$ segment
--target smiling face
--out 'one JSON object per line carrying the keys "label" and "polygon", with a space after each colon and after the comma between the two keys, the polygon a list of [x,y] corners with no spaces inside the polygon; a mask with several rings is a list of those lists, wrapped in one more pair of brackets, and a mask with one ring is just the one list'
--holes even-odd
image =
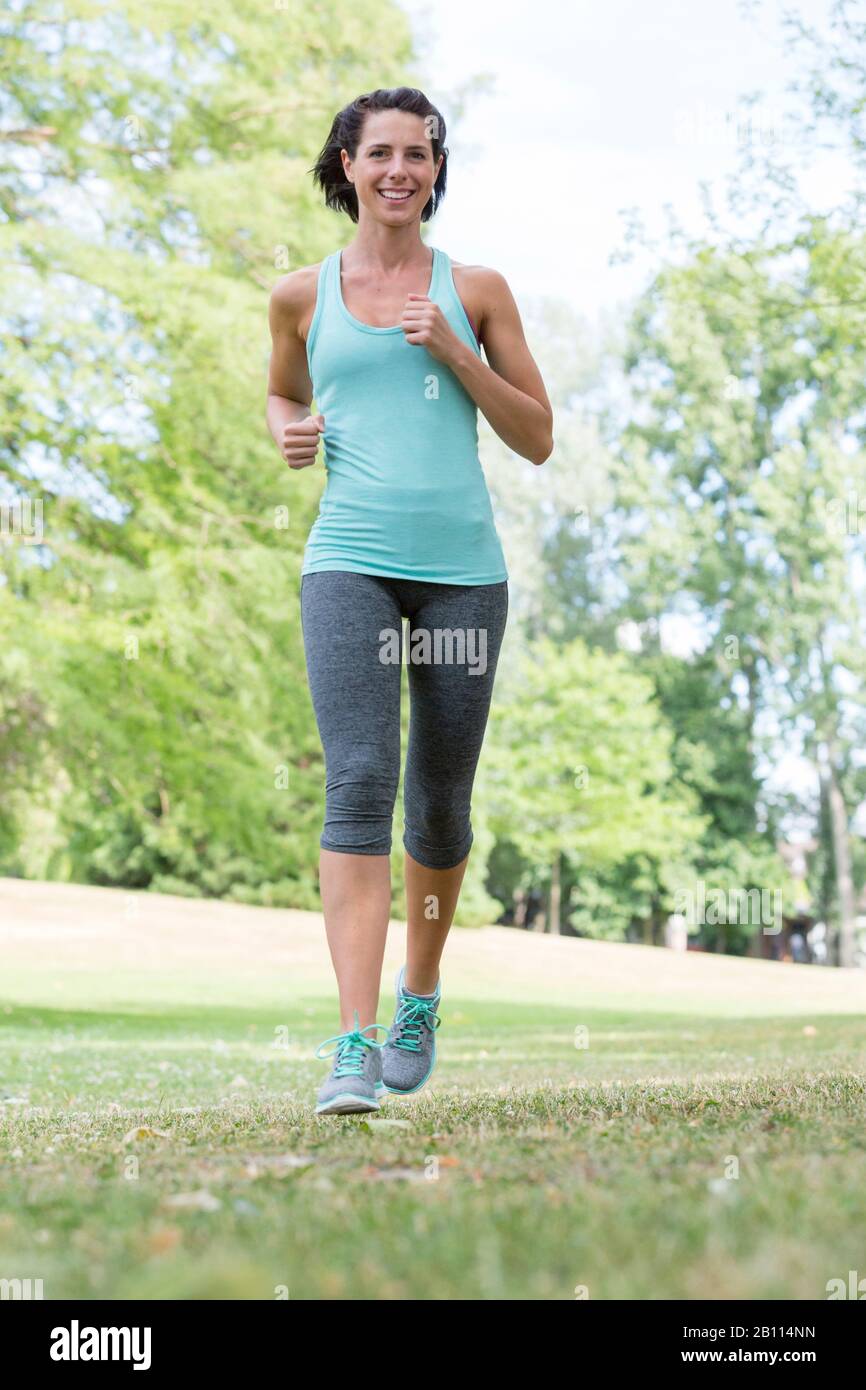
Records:
{"label": "smiling face", "polygon": [[351,160],[345,149],[340,152],[347,178],[354,184],[359,206],[359,217],[362,208],[377,221],[402,225],[419,219],[429,200],[444,159],[442,153],[434,165],[431,139],[424,118],[415,114],[393,109],[372,112],[365,118],[355,159]]}

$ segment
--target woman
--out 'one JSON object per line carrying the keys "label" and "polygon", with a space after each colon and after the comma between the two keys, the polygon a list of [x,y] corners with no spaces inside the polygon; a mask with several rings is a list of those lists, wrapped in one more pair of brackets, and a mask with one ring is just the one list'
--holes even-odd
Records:
{"label": "woman", "polygon": [[[320,882],[327,937],[339,988],[342,1031],[322,1044],[316,1054],[335,1057],[331,1073],[319,1091],[317,1113],[338,1114],[376,1110],[384,1093],[409,1094],[423,1087],[433,1068],[440,1002],[439,964],[472,844],[470,801],[508,609],[508,576],[477,451],[477,409],[512,450],[539,466],[552,453],[552,411],[506,280],[492,269],[462,265],[421,241],[420,224],[431,217],[446,190],[447,154],[443,117],[420,90],[403,88],[367,93],[338,113],[313,172],[330,208],[345,212],[359,229],[347,249],[283,277],[272,291],[267,425],[290,468],[312,466],[323,435],[327,484],[305,548],[301,579],[301,617],[310,691],[326,760],[326,813],[321,841]],[[407,958],[396,980],[396,1013],[390,1029],[375,1023],[391,898],[390,865],[392,818],[400,774],[400,691],[404,616],[410,624],[410,726],[404,783]],[[310,416],[313,394],[321,414]]]}

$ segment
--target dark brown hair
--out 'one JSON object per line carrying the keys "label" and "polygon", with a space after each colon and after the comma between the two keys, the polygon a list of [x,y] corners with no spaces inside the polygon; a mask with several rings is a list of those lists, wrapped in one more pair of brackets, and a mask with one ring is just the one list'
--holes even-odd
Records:
{"label": "dark brown hair", "polygon": [[445,146],[446,129],[443,117],[421,90],[401,86],[395,89],[381,89],[359,96],[335,115],[327,139],[313,168],[309,171],[324,192],[326,205],[335,210],[345,212],[354,222],[358,222],[358,201],[354,185],[347,180],[340,156],[341,149],[345,148],[351,159],[355,160],[366,116],[373,112],[391,109],[406,111],[424,117],[431,140],[434,168],[441,152],[445,156],[430,197],[421,214],[421,221],[427,221],[436,212],[446,189],[448,152]]}

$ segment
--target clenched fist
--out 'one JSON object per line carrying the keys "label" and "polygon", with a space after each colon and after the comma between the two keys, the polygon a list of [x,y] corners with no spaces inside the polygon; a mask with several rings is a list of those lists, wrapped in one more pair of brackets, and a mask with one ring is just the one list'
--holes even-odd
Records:
{"label": "clenched fist", "polygon": [[405,305],[401,323],[406,339],[410,344],[424,346],[431,356],[449,366],[463,345],[448,322],[439,305],[424,295],[410,293]]}
{"label": "clenched fist", "polygon": [[323,414],[288,423],[284,428],[281,452],[289,467],[298,469],[315,464],[319,437],[324,430],[325,423]]}

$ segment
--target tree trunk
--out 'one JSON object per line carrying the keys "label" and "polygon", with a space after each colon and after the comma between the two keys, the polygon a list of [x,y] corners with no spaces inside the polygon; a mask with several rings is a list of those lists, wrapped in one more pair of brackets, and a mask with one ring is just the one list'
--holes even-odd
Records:
{"label": "tree trunk", "polygon": [[824,765],[830,814],[834,865],[835,869],[839,922],[837,962],[840,966],[852,967],[855,962],[855,909],[847,810],[838,777],[834,746],[830,743],[824,747]]}
{"label": "tree trunk", "polygon": [[558,850],[553,859],[549,897],[548,930],[554,934],[561,934],[561,920],[560,916],[561,898],[561,883],[560,870],[561,854]]}

